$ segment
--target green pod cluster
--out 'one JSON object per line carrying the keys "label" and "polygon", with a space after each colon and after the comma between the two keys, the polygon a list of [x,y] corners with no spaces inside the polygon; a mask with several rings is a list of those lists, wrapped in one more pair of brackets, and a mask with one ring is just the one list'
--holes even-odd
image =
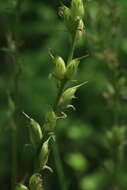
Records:
{"label": "green pod cluster", "polygon": [[29,182],[29,186],[30,190],[44,190],[41,176],[39,173],[37,173],[33,174],[30,178]]}
{"label": "green pod cluster", "polygon": [[[72,39],[76,38],[75,37],[76,34],[78,40],[82,35],[84,33],[82,32],[84,28],[84,24],[82,19],[84,15],[84,8],[83,1],[81,0],[72,0],[71,3],[71,7],[69,8],[64,5],[61,7],[62,11],[62,17],[63,15],[65,25],[67,29],[71,34],[72,35]],[[78,29],[79,27],[80,29],[80,30]]]}
{"label": "green pod cluster", "polygon": [[17,183],[15,190],[29,190],[26,186],[20,183],[18,185]]}
{"label": "green pod cluster", "polygon": [[70,8],[69,8],[64,5],[62,6],[63,12],[64,22],[67,29],[72,35],[75,34],[76,28],[77,30],[78,22],[78,18],[74,18],[74,17]]}

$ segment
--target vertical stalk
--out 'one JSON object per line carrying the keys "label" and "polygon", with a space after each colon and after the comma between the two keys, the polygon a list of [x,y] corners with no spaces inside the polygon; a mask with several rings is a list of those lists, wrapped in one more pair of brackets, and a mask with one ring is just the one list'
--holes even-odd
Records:
{"label": "vertical stalk", "polygon": [[[40,162],[38,167],[37,172],[40,173],[40,171],[46,168],[48,168],[51,172],[51,168],[46,165],[48,160],[49,152],[48,144],[49,140],[52,136],[53,137],[54,132],[54,128],[56,124],[56,120],[64,117],[57,117],[57,112],[59,111],[59,107],[58,105],[60,101],[62,95],[66,85],[71,79],[71,78],[75,72],[76,68],[77,70],[77,66],[75,63],[74,67],[74,71],[72,66],[72,73],[70,77],[67,77],[66,75],[69,69],[66,66],[63,60],[61,59],[61,57],[59,61],[55,63],[56,71],[56,79],[58,80],[59,84],[59,86],[55,102],[52,109],[53,109],[45,119],[44,127],[43,132],[43,139],[40,139],[41,149],[41,151],[39,146],[39,151],[37,151],[37,155],[39,152],[39,162]],[[57,141],[52,143],[53,148],[54,158],[55,162],[61,189],[62,190],[66,190],[68,189],[66,183],[64,172],[62,164],[59,153]],[[73,23],[71,19],[70,23],[71,22],[70,24],[74,24],[74,34],[72,34],[72,31],[68,31],[71,32],[72,40],[72,42],[69,55],[68,57],[67,64],[73,59],[73,56],[75,48],[77,37],[78,26],[77,25],[77,19],[79,19],[79,16],[77,15],[73,18]],[[82,5],[77,7],[77,13],[78,13],[80,7],[81,7],[81,12],[84,10],[82,1],[80,1],[78,2]],[[34,185],[33,182],[31,182],[36,175],[36,173],[32,175],[29,181],[32,186]],[[38,129],[39,135],[41,132],[37,126],[35,126],[36,130]],[[74,97],[70,95],[69,100],[72,101],[70,100]],[[40,184],[36,184],[37,187]],[[38,175],[42,177],[40,174],[37,174]],[[68,8],[68,10],[72,10],[70,9]],[[37,135],[37,131],[35,131],[36,133]],[[73,15],[72,13],[71,17]],[[38,149],[38,144],[37,147]],[[37,158],[38,160],[38,155]],[[76,27],[75,25],[76,23]],[[60,74],[60,78],[59,76]]]}
{"label": "vertical stalk", "polygon": [[54,143],[53,144],[53,149],[54,159],[57,171],[58,176],[61,189],[62,190],[67,190],[66,180],[65,177],[64,170],[62,165],[60,156],[59,152],[59,148],[57,142],[56,142]]}
{"label": "vertical stalk", "polygon": [[12,167],[11,180],[11,190],[14,190],[15,185],[16,181],[17,171],[17,131],[15,123],[13,126],[12,133],[12,162],[11,169]]}
{"label": "vertical stalk", "polygon": [[73,59],[73,55],[75,50],[76,42],[76,36],[77,32],[76,30],[74,37],[73,39],[72,37],[72,45],[71,43],[70,53],[68,57],[67,64]]}
{"label": "vertical stalk", "polygon": [[[16,115],[18,104],[18,86],[17,73],[18,69],[17,60],[16,52],[17,48],[16,47],[16,43],[13,38],[13,33],[10,31],[9,31],[6,36],[8,47],[10,54],[9,52],[10,60],[11,58],[14,66],[14,70],[12,74],[12,81],[13,83],[12,88],[9,93],[8,100],[10,106],[11,116],[12,135],[11,138],[12,138],[11,145],[11,151],[12,149],[11,155],[12,153],[11,160],[11,170],[12,168],[11,175],[11,189],[13,190],[16,182],[16,178],[17,164],[17,120]],[[13,103],[13,107],[12,105]]]}
{"label": "vertical stalk", "polygon": [[[121,187],[119,183],[119,179],[121,174],[122,163],[124,158],[124,147],[123,143],[124,139],[124,135],[122,133],[121,135],[121,129],[122,129],[120,125],[120,117],[119,113],[120,109],[120,100],[119,93],[118,78],[119,72],[118,68],[114,68],[113,73],[113,82],[112,84],[114,88],[115,92],[113,99],[112,98],[113,104],[113,108],[112,106],[113,111],[114,121],[114,127],[113,125],[112,131],[118,130],[116,131],[117,135],[121,137],[116,137],[113,132],[113,137],[114,139],[112,140],[116,141],[116,146],[115,143],[113,147],[111,147],[111,154],[112,160],[114,164],[114,168],[112,174],[112,189],[115,190],[121,190],[122,187]],[[120,140],[118,139],[115,138],[120,138]],[[122,138],[121,136],[122,135]]]}
{"label": "vertical stalk", "polygon": [[[65,176],[64,171],[61,160],[59,152],[59,150],[57,142],[53,144],[53,152],[55,160],[55,163],[58,175],[61,188],[61,190],[66,190],[69,188],[67,188]],[[68,80],[64,79],[61,83],[61,85],[57,94],[56,100],[54,106],[54,111],[56,112],[58,108],[58,104],[62,94],[64,90],[66,83],[67,85]],[[67,64],[69,64],[69,62],[73,59],[73,55],[75,50],[76,42],[76,36],[77,32],[76,30],[74,37],[73,39],[72,37],[72,42],[69,55],[68,56]]]}
{"label": "vertical stalk", "polygon": [[17,120],[18,102],[18,91],[19,85],[20,67],[19,60],[18,47],[18,43],[19,43],[18,39],[19,39],[17,31],[19,19],[19,9],[20,1],[18,0],[14,0],[10,2],[10,3],[12,7],[12,13],[10,14],[14,14],[14,23],[12,27],[7,33],[6,37],[9,51],[10,59],[11,57],[14,67],[14,71],[13,69],[12,77],[13,85],[11,90],[10,91],[9,97],[10,101],[12,101],[14,105],[14,109],[12,111],[10,107],[10,109],[12,113],[11,116],[12,116],[11,120],[12,126],[12,140],[11,151],[12,149],[11,155],[12,153],[11,160],[12,160],[11,167],[11,190],[14,190],[16,182],[17,172],[17,128],[18,130],[17,124]]}

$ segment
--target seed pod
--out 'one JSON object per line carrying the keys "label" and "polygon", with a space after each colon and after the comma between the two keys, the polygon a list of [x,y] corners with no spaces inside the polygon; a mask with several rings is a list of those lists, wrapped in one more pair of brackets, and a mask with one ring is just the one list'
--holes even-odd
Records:
{"label": "seed pod", "polygon": [[39,157],[39,168],[42,169],[43,169],[46,164],[48,160],[49,150],[49,142],[50,138],[49,136],[48,140],[45,141],[42,146]]}
{"label": "seed pod", "polygon": [[28,188],[24,185],[20,183],[18,185],[17,183],[15,190],[28,190]]}
{"label": "seed pod", "polygon": [[74,75],[75,74],[76,74],[78,67],[78,66],[80,62],[80,60],[78,59],[74,59],[72,60],[71,60],[69,64],[67,66],[66,77],[67,79],[71,79]]}
{"label": "seed pod", "polygon": [[23,113],[27,118],[29,121],[29,131],[31,144],[32,144],[35,149],[37,147],[41,144],[43,136],[42,131],[40,126],[34,119],[30,118],[27,114]]}
{"label": "seed pod", "polygon": [[71,17],[71,12],[70,8],[66,7],[68,6],[63,5],[62,7],[63,11],[63,15],[65,22],[68,22]]}
{"label": "seed pod", "polygon": [[71,26],[73,22],[73,20],[70,8],[69,8],[64,5],[62,6],[63,10],[63,14],[65,26],[66,26],[69,31],[71,28]]}
{"label": "seed pod", "polygon": [[49,132],[53,132],[56,125],[56,115],[54,111],[52,110],[50,110],[46,115],[44,127],[45,131]]}
{"label": "seed pod", "polygon": [[42,178],[41,180],[41,175],[38,173],[36,173],[32,175],[29,181],[29,186],[30,190],[44,190],[43,187]]}
{"label": "seed pod", "polygon": [[76,19],[73,15],[72,12],[72,10],[64,5],[61,7],[62,12],[61,10],[63,16],[65,25],[68,31],[71,33],[71,34],[73,38],[73,34],[74,36],[77,29],[79,20],[78,16]]}
{"label": "seed pod", "polygon": [[55,68],[53,74],[54,75],[56,79],[62,80],[64,77],[66,70],[66,68],[64,60],[59,56],[55,57],[54,60]]}
{"label": "seed pod", "polygon": [[85,32],[85,27],[82,19],[80,19],[78,25],[76,35],[77,40],[81,39],[83,36]]}
{"label": "seed pod", "polygon": [[72,0],[71,5],[71,9],[74,17],[78,17],[76,16],[83,17],[84,15],[84,9],[83,0]]}
{"label": "seed pod", "polygon": [[30,123],[31,125],[29,129],[30,133],[30,138],[31,142],[35,148],[36,147],[39,146],[41,142],[43,137],[41,127],[40,126],[35,120],[31,119]]}
{"label": "seed pod", "polygon": [[67,108],[67,107],[72,99],[75,98],[75,93],[78,88],[86,83],[87,82],[85,82],[81,84],[73,87],[71,88],[69,88],[63,92],[63,93],[58,104],[59,106],[63,108]]}

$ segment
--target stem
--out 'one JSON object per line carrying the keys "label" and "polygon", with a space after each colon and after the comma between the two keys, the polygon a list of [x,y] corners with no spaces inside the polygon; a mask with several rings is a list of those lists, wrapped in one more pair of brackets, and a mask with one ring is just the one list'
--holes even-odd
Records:
{"label": "stem", "polygon": [[[53,151],[55,160],[56,170],[57,168],[58,177],[60,182],[61,190],[66,190],[69,188],[67,188],[65,176],[64,171],[61,160],[59,152],[59,150],[57,142],[53,145]],[[54,111],[57,111],[58,107],[58,104],[64,89],[64,88],[68,81],[65,78],[61,83],[57,96],[55,103],[53,109],[54,107]],[[72,43],[69,56],[68,57],[67,64],[69,64],[69,63],[73,58],[73,56],[76,44],[76,35],[77,31],[75,32],[74,41],[73,39]]]}
{"label": "stem", "polygon": [[18,35],[17,31],[19,20],[20,5],[20,1],[18,0],[14,3],[16,3],[16,6],[14,7],[12,7],[12,13],[14,10],[15,16],[15,23],[12,28],[12,32],[11,30],[7,33],[6,38],[7,38],[8,48],[9,48],[11,53],[10,52],[13,62],[14,66],[14,70],[12,74],[13,86],[13,87],[10,91],[10,95],[13,95],[13,99],[10,97],[12,100],[14,104],[14,110],[11,110],[11,107],[10,109],[12,113],[12,147],[11,145],[12,153],[12,164],[11,184],[11,190],[14,190],[16,182],[17,172],[17,137],[18,131],[17,124],[17,120],[18,102],[18,93],[19,85],[20,67],[18,53]]}
{"label": "stem", "polygon": [[11,189],[14,190],[15,185],[16,181],[16,177],[17,165],[17,133],[16,126],[17,125],[13,124],[12,135],[12,168],[11,183]]}
{"label": "stem", "polygon": [[[54,111],[56,111],[58,106],[58,102],[59,102],[61,96],[65,86],[68,81],[65,79],[61,82],[61,83],[57,96],[56,101],[54,105]],[[71,39],[73,40],[72,43],[70,51],[67,62],[68,65],[69,63],[73,58],[73,55],[75,50],[76,42],[76,37],[77,31],[76,31],[74,36],[75,37]]]}
{"label": "stem", "polygon": [[[121,174],[122,165],[124,158],[124,145],[122,143],[124,142],[120,141],[122,142],[115,147],[115,148],[113,147],[111,148],[112,156],[111,156],[114,163],[114,169],[112,173],[113,182],[112,185],[112,189],[115,190],[121,190],[122,187],[120,186],[119,177]],[[119,115],[120,107],[120,100],[119,93],[118,78],[119,72],[118,68],[115,68],[113,71],[113,82],[112,84],[115,90],[115,96],[114,94],[113,100],[114,104],[112,108],[113,110],[114,122],[114,126],[112,127],[116,128],[114,127],[119,127],[120,129],[120,119]],[[124,136],[122,140],[124,141]]]}
{"label": "stem", "polygon": [[56,141],[54,145],[53,143],[53,151],[55,163],[56,167],[59,180],[60,186],[61,186],[61,190],[67,190],[66,184],[65,181],[65,177],[62,165],[59,152],[59,148],[57,143]]}
{"label": "stem", "polygon": [[67,65],[73,58],[73,56],[76,44],[76,36],[77,32],[76,30],[74,37],[73,39],[72,37],[72,43],[69,56],[68,57]]}
{"label": "stem", "polygon": [[114,114],[114,125],[119,125],[119,112],[118,114],[120,105],[119,100],[119,91],[117,83],[118,70],[116,70],[118,69],[114,70],[113,77],[113,85],[115,90],[114,103],[114,108],[113,106]]}
{"label": "stem", "polygon": [[[57,96],[54,106],[54,111],[56,111],[58,106],[59,101],[62,94],[65,86],[68,81],[65,79],[61,82],[61,83]],[[76,37],[77,31],[75,32],[74,41],[73,38],[71,39],[73,40],[72,43],[70,51],[67,62],[68,65],[69,63],[73,58],[73,56],[76,44]],[[84,57],[85,56],[81,57],[84,58]]]}
{"label": "stem", "polygon": [[[13,47],[15,51],[11,53],[11,57],[13,58],[14,68],[14,72],[12,73],[13,87],[10,91],[9,98],[8,96],[8,101],[10,101],[14,104],[14,108],[13,109],[10,104],[10,108],[11,116],[12,134],[12,143],[11,147],[12,153],[12,162],[11,169],[12,167],[11,182],[11,189],[14,190],[15,185],[16,181],[17,169],[17,125],[17,116],[16,118],[18,103],[18,88],[17,71],[17,60],[16,53],[16,48],[15,44],[13,40],[12,34],[10,31],[7,36],[8,48],[11,50]],[[12,94],[13,98],[11,96]]]}
{"label": "stem", "polygon": [[58,104],[62,94],[65,86],[67,82],[67,80],[63,80],[61,83],[60,87],[57,94],[56,100],[53,107],[54,111],[57,111],[58,107]]}

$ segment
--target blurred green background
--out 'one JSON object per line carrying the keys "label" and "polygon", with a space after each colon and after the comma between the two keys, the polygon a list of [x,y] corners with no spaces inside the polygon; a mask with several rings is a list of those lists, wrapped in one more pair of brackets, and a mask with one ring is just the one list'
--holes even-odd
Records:
{"label": "blurred green background", "polygon": [[[84,1],[85,9],[85,13],[84,20],[86,31],[83,38],[78,44],[76,48],[74,57],[79,57],[89,53],[89,57],[82,61],[79,68],[77,76],[78,83],[88,81],[87,85],[81,87],[76,94],[78,98],[73,101],[77,111],[70,110],[66,112],[68,116],[66,120],[60,120],[57,124],[56,134],[58,142],[60,157],[68,189],[81,190],[104,190],[108,189],[113,190],[112,185],[112,177],[105,167],[105,163],[110,160],[109,148],[106,143],[106,131],[111,129],[114,124],[114,118],[115,106],[113,107],[109,97],[108,91],[112,91],[112,87],[114,71],[114,65],[118,63],[118,80],[125,81],[124,85],[120,84],[119,91],[121,95],[120,104],[120,108],[118,111],[120,125],[126,125],[127,121],[127,90],[126,85],[127,67],[126,63],[127,59],[127,4],[125,0],[90,0]],[[18,137],[17,141],[18,151],[18,155],[17,182],[21,181],[30,166],[31,151],[29,146],[28,131],[23,117],[21,113],[23,110],[36,120],[43,126],[44,116],[49,106],[54,102],[57,92],[55,86],[54,81],[49,79],[49,74],[52,70],[53,66],[52,62],[49,56],[49,48],[62,57],[67,60],[70,45],[69,36],[63,24],[63,20],[58,16],[58,8],[61,3],[57,0],[52,1],[48,0],[25,0],[21,2],[20,23],[17,27],[14,23],[15,15],[10,10],[10,1],[2,0],[0,3],[0,48],[4,48],[7,46],[6,35],[8,31],[13,30],[17,33],[21,43],[19,47],[19,59],[21,63],[21,73],[19,81],[18,106],[20,111],[18,115]],[[9,190],[11,181],[11,149],[12,137],[10,105],[8,99],[8,92],[12,90],[12,75],[14,68],[13,60],[9,54],[1,49],[0,54],[0,190]],[[54,189],[55,190],[60,190],[61,186],[59,182],[59,173],[57,169],[57,157],[55,163],[53,153],[51,152],[49,164],[53,169],[54,173],[45,172],[44,181],[46,190]],[[120,190],[127,189],[127,165],[125,160],[124,165],[119,177],[121,183]],[[68,0],[61,1],[68,6],[71,2]],[[126,157],[126,146],[125,148],[125,159]]]}

